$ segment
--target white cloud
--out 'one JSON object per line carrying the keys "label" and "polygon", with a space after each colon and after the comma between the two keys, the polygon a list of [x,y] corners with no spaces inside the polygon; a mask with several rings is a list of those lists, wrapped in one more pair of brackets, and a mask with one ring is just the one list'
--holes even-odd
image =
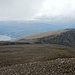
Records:
{"label": "white cloud", "polygon": [[35,18],[40,19],[50,20],[57,19],[64,19],[62,18],[69,19],[74,19],[75,17],[75,0],[45,0],[43,3],[41,10],[36,16]]}
{"label": "white cloud", "polygon": [[0,1],[0,20],[9,20],[7,19],[12,20],[27,20],[25,19],[29,20],[27,19],[32,19],[39,11],[40,6],[41,8],[42,1],[45,1],[43,0],[2,0],[4,1]]}
{"label": "white cloud", "polygon": [[7,41],[11,40],[11,37],[6,35],[0,35],[0,41]]}
{"label": "white cloud", "polygon": [[65,18],[66,19],[75,19],[75,0],[0,0],[0,20],[32,20],[36,19],[41,20],[39,19],[44,20],[54,20],[59,19],[57,20]]}

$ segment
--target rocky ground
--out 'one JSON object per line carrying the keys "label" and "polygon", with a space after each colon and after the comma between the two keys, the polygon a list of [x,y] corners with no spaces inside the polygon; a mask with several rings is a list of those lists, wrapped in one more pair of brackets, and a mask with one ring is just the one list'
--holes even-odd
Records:
{"label": "rocky ground", "polygon": [[59,59],[48,61],[40,62],[36,62],[30,63],[32,62],[23,64],[12,65],[14,66],[0,68],[0,75],[75,75],[75,58],[64,58],[66,59],[62,58],[64,59],[57,58]]}

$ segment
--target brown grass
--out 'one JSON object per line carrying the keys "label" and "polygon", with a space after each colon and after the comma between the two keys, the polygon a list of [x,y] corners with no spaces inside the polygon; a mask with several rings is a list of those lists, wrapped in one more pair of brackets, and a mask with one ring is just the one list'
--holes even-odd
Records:
{"label": "brown grass", "polygon": [[56,45],[44,45],[46,44],[42,45],[38,44],[40,45],[14,45],[4,46],[0,46],[0,67],[7,66],[15,65],[16,64],[22,64],[30,62],[35,62],[42,61],[40,62],[45,61],[53,60],[59,58],[70,58],[75,57],[75,50],[69,47],[62,46]]}

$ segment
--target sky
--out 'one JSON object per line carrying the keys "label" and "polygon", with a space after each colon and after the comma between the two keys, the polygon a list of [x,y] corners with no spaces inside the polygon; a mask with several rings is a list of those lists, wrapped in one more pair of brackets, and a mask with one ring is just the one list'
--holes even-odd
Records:
{"label": "sky", "polygon": [[26,20],[24,21],[28,20],[26,21],[31,20],[45,21],[49,21],[49,22],[51,21],[56,22],[54,21],[59,21],[66,22],[71,21],[71,22],[75,20],[75,0],[0,0],[0,21],[13,20],[21,20],[19,21]]}
{"label": "sky", "polygon": [[32,33],[37,32],[45,31],[50,30],[58,29],[69,28],[75,28],[75,0],[0,0],[0,40],[5,40],[6,37],[6,40],[10,40],[12,37],[10,36],[14,36],[16,35],[18,37],[20,33],[20,37],[21,36]]}

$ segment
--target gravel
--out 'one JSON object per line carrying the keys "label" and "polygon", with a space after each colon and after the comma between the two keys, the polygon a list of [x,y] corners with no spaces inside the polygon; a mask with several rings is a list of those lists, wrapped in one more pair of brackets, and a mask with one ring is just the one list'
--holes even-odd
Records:
{"label": "gravel", "polygon": [[75,75],[75,58],[65,58],[61,59],[59,58],[55,60],[54,60],[39,62],[41,61],[37,62],[35,62],[31,63],[33,62],[22,64],[18,64],[6,67],[4,67],[0,68],[0,75]]}

